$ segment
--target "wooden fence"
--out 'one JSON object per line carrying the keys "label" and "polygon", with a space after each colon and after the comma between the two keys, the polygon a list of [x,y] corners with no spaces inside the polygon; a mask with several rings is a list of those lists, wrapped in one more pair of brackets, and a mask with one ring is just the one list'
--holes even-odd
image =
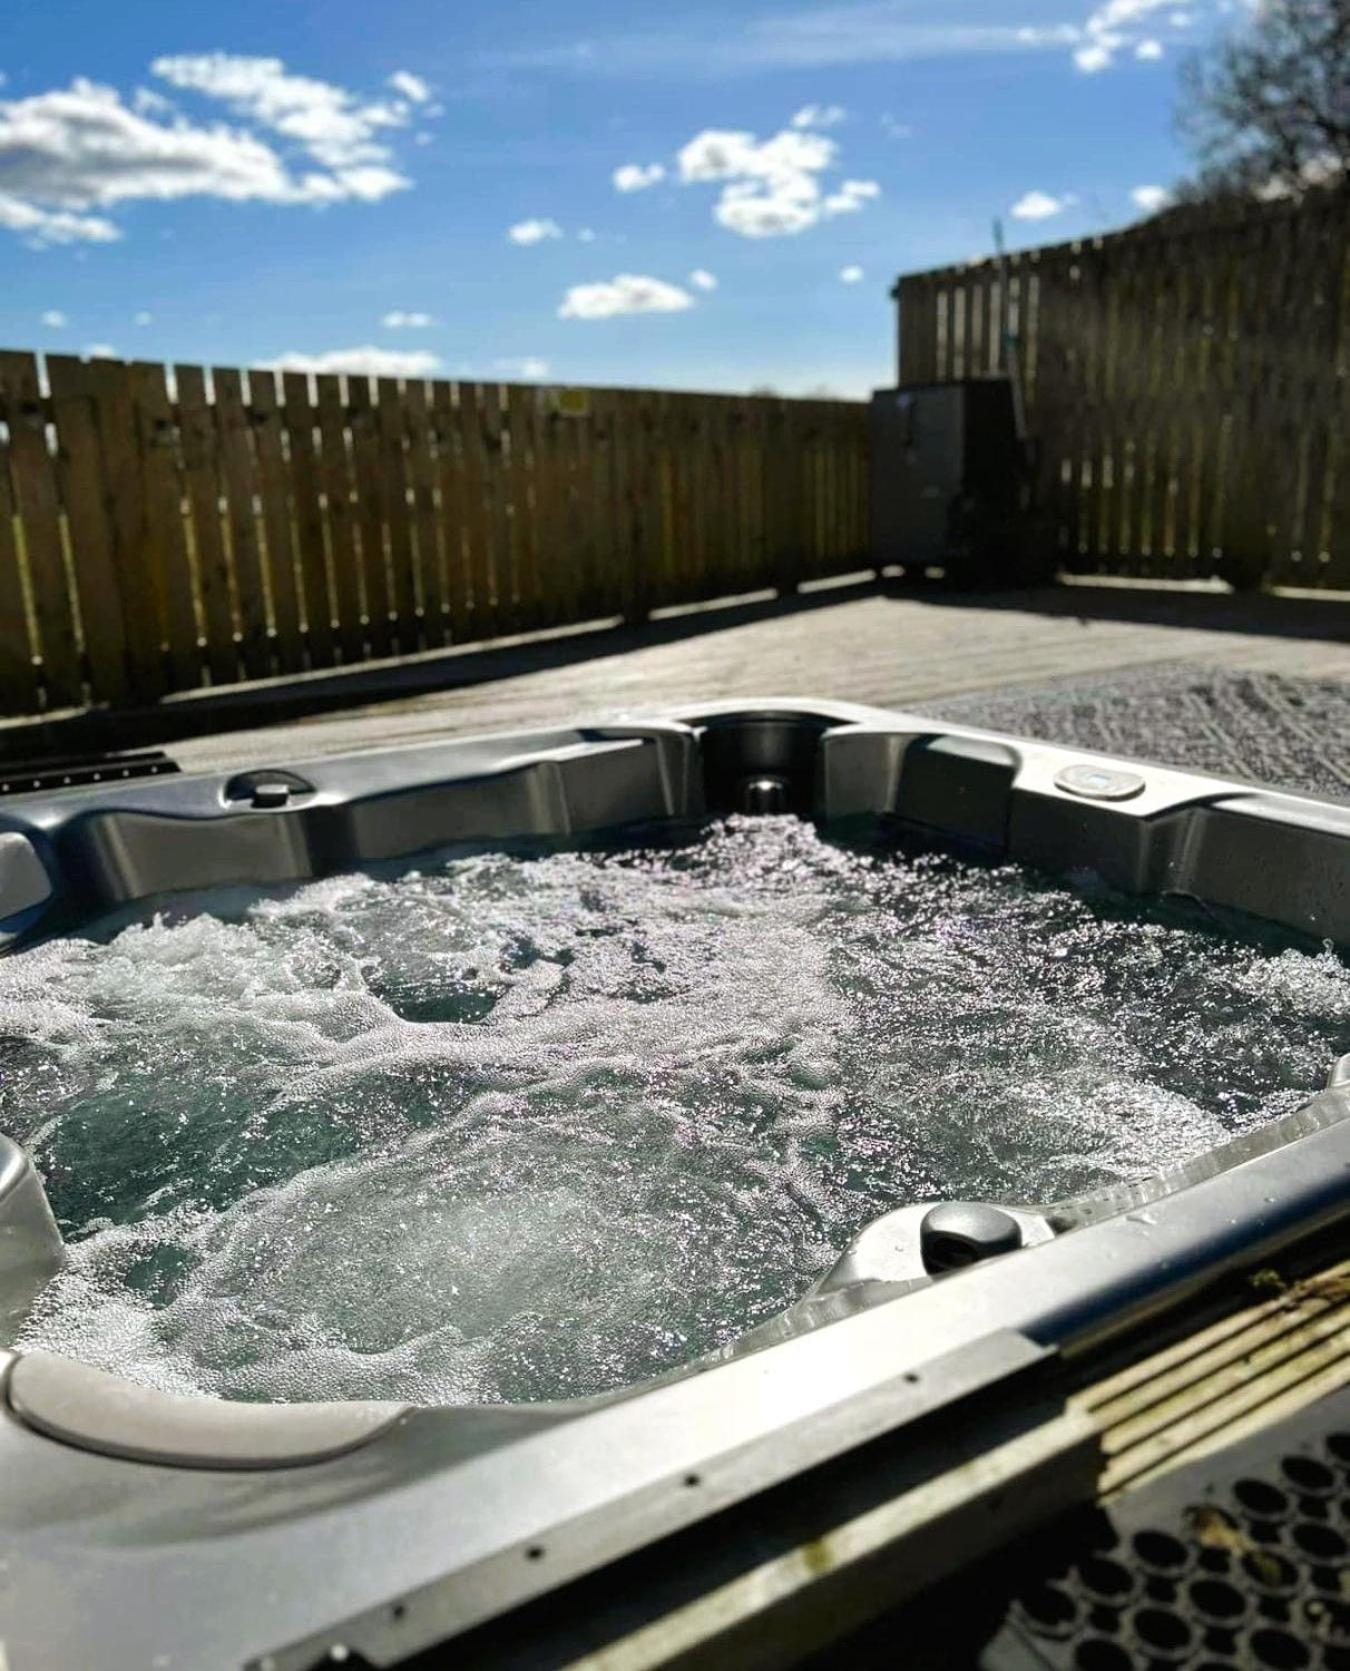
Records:
{"label": "wooden fence", "polygon": [[289,374],[48,357],[44,384],[33,354],[0,351],[0,713],[29,713],[90,703],[150,701],[171,692],[352,663],[651,609],[845,572],[866,559],[866,407],[855,403]]}
{"label": "wooden fence", "polygon": [[1012,255],[1003,271],[993,260],[904,277],[897,286],[901,374],[904,382],[944,381],[1005,371],[1015,342],[1025,378],[1028,422],[1045,504],[1054,523],[1063,565],[1071,571],[1181,579],[1223,573],[1297,586],[1350,588],[1350,198],[1329,194],[1302,205],[1255,206],[1247,212],[1176,212],[1120,234]]}

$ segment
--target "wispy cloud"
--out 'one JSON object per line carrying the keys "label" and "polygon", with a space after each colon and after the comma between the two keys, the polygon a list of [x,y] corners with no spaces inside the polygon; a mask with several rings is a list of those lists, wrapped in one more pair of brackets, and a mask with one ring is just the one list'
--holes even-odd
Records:
{"label": "wispy cloud", "polygon": [[1130,193],[1131,202],[1147,214],[1157,213],[1172,202],[1172,194],[1167,188],[1153,183],[1134,187]]}
{"label": "wispy cloud", "polygon": [[599,320],[621,315],[649,313],[671,313],[685,310],[695,305],[693,297],[680,287],[647,275],[620,274],[611,280],[578,285],[570,288],[558,310],[559,317],[564,319]]}
{"label": "wispy cloud", "polygon": [[827,128],[837,125],[845,120],[847,113],[843,106],[836,104],[825,105],[815,104],[808,104],[797,111],[791,119],[790,126],[794,128]]}
{"label": "wispy cloud", "polygon": [[[990,5],[982,17],[953,17],[959,7],[951,0],[846,0],[840,3],[764,12],[748,19],[669,28],[633,29],[587,39],[561,39],[486,57],[485,65],[589,76],[723,79],[779,70],[827,70],[847,66],[988,55],[1026,55],[1058,50],[1070,53],[1079,70],[1093,74],[1109,67],[1123,51],[1137,50],[1150,15],[1164,10],[1172,27],[1187,30],[1195,21],[1195,10],[1179,8],[1176,0],[1104,0],[1078,13],[1085,0],[1042,0],[1038,8],[1079,14],[1021,22],[989,19]],[[815,104],[802,107],[800,127],[825,127],[838,120],[839,106]]]}
{"label": "wispy cloud", "polygon": [[419,311],[391,310],[382,317],[381,324],[388,329],[418,329],[430,327],[434,324],[434,319],[429,313]]}
{"label": "wispy cloud", "polygon": [[696,288],[705,292],[710,292],[716,289],[718,282],[715,276],[708,270],[699,268],[692,271],[689,275],[689,283]]}
{"label": "wispy cloud", "polygon": [[865,276],[864,270],[860,265],[851,264],[840,269],[838,277],[846,284],[855,284],[861,282]]}
{"label": "wispy cloud", "polygon": [[594,75],[664,74],[716,78],[780,69],[803,69],[989,53],[1021,53],[1073,45],[1083,37],[1080,26],[1070,23],[1024,24],[978,22],[960,23],[941,18],[950,0],[932,0],[928,18],[916,17],[913,0],[864,0],[857,4],[828,5],[760,15],[739,25],[719,23],[716,31],[634,31],[591,40],[557,42],[489,56],[488,64]]}
{"label": "wispy cloud", "polygon": [[59,310],[52,309],[42,313],[41,322],[46,328],[59,329],[66,327],[69,323],[69,318],[65,313]]}
{"label": "wispy cloud", "polygon": [[147,327],[153,323],[153,314],[147,310],[139,310],[134,314],[133,323],[138,327]]}

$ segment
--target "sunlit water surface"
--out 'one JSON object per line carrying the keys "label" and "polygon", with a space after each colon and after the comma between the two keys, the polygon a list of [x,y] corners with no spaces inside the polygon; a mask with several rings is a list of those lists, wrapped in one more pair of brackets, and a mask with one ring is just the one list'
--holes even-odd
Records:
{"label": "sunlit water surface", "polygon": [[625,849],[454,854],[281,891],[222,890],[168,903],[153,917],[42,945],[0,962],[0,1126],[32,1149],[71,1246],[69,1268],[44,1294],[20,1344],[56,1349],[164,1388],[248,1399],[397,1397],[421,1402],[527,1400],[594,1392],[666,1369],[739,1334],[793,1300],[868,1220],[896,1205],[933,1195],[1041,1202],[1153,1171],[1298,1106],[1350,1044],[1350,971],[1334,951],[1247,928],[1230,935],[1197,909],[1137,905],[1090,886],[1076,892],[1003,868],[832,843],[792,818],[729,819]]}

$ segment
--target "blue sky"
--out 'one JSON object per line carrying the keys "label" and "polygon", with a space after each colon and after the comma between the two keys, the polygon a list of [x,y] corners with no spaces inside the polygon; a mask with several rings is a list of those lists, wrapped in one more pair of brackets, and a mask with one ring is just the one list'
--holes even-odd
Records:
{"label": "blue sky", "polygon": [[1171,122],[1178,61],[1217,26],[1233,0],[849,0],[820,4],[698,0],[679,8],[595,0],[453,8],[423,0],[237,0],[228,8],[184,7],[179,0],[9,0],[0,72],[0,342],[10,346],[223,364],[370,365],[417,373],[735,390],[758,386],[857,394],[892,378],[893,313],[886,291],[898,272],[986,253],[996,215],[1015,245],[1061,240],[1130,222],[1185,168]]}

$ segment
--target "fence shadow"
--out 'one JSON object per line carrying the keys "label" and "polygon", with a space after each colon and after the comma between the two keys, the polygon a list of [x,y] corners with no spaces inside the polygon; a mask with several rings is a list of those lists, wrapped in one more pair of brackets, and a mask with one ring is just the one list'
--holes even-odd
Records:
{"label": "fence shadow", "polygon": [[921,599],[942,607],[1012,611],[1054,617],[1172,627],[1286,639],[1350,642],[1350,596],[1319,596],[1256,592],[1240,593],[1166,587],[1080,583],[1056,585],[1028,591],[964,592],[931,589],[901,581],[886,581],[887,595]]}
{"label": "fence shadow", "polygon": [[0,726],[0,762],[152,747],[187,738],[280,724],[328,713],[505,680],[679,642],[706,634],[822,609],[879,592],[871,574],[793,594],[755,596],[695,606],[632,626],[608,621],[508,644],[492,644],[289,679],[191,693],[152,704],[84,710]]}
{"label": "fence shadow", "polygon": [[699,636],[811,612],[876,595],[940,611],[995,611],[1145,626],[1149,625],[1292,640],[1350,642],[1350,598],[1252,594],[1101,584],[1064,584],[1029,590],[956,592],[931,582],[867,576],[795,594],[757,596],[703,605],[633,626],[604,622],[508,644],[492,644],[306,676],[186,694],[149,705],[88,710],[0,726],[0,762],[160,746],[184,738],[249,729],[526,676],[685,641]]}

